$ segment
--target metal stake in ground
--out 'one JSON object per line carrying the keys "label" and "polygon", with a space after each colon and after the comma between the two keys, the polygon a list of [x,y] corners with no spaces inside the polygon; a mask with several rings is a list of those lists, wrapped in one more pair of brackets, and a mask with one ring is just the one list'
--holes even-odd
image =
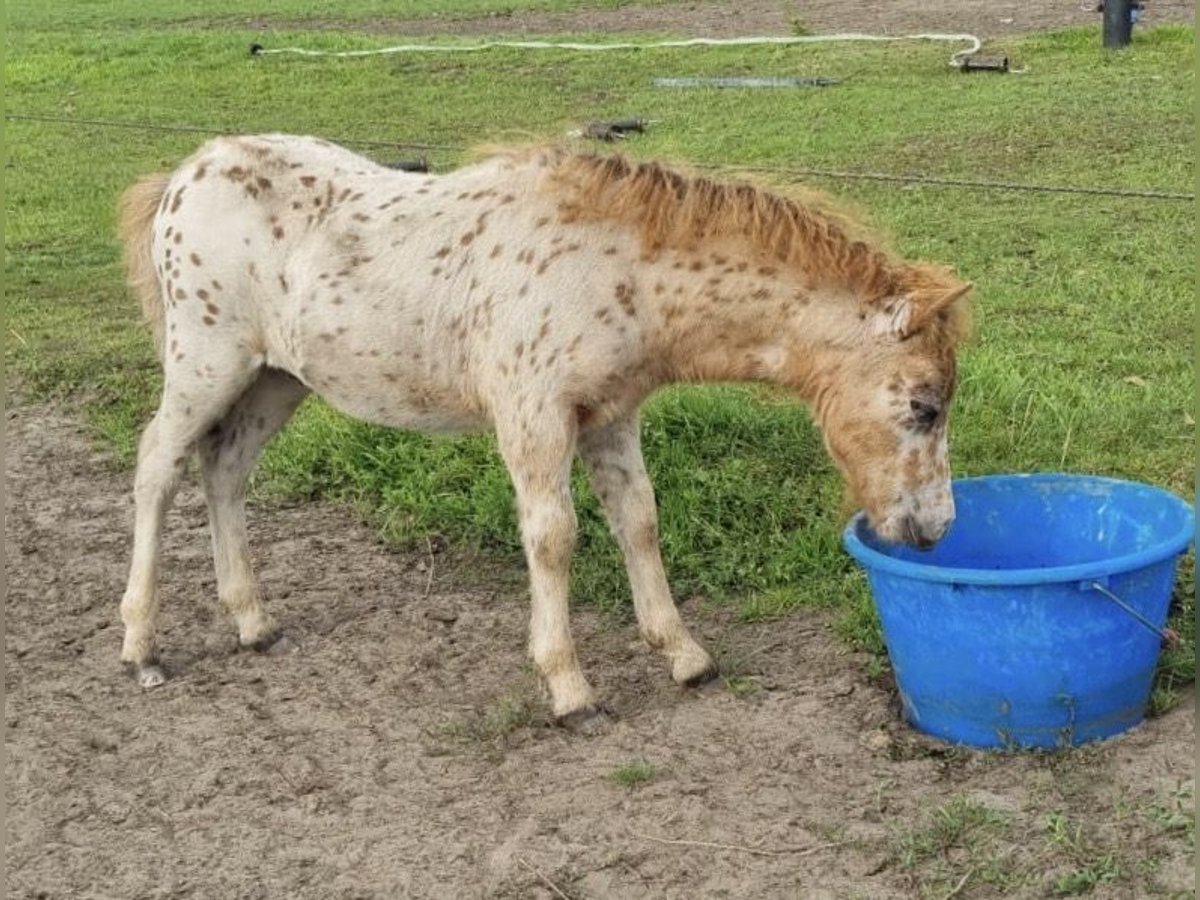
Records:
{"label": "metal stake in ground", "polygon": [[1101,7],[1103,14],[1103,45],[1107,48],[1119,48],[1130,44],[1132,30],[1134,10],[1140,8],[1140,4],[1135,0],[1103,0]]}

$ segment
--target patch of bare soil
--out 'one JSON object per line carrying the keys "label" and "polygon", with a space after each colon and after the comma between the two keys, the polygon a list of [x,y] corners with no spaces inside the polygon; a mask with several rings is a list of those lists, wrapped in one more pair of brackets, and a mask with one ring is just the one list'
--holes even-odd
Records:
{"label": "patch of bare soil", "polygon": [[[330,30],[416,36],[461,34],[470,35],[596,33],[659,33],[714,38],[795,33],[797,24],[816,33],[859,31],[874,33],[909,33],[925,31],[972,32],[982,38],[1071,26],[1093,25],[1099,30],[1102,20],[1093,3],[1073,0],[1033,3],[1022,0],[955,0],[951,2],[927,2],[923,0],[808,0],[799,3],[782,0],[743,0],[739,2],[693,2],[553,12],[517,10],[482,16],[445,15],[426,18],[378,17],[358,20],[308,19],[299,20],[258,17],[239,19],[237,24],[269,30]],[[1151,0],[1143,14],[1143,25],[1195,21],[1195,5],[1181,0]]]}
{"label": "patch of bare soil", "polygon": [[[697,691],[678,689],[628,626],[613,626],[582,610],[574,618],[582,660],[616,718],[593,735],[570,733],[548,724],[524,659],[525,601],[510,590],[469,579],[441,553],[431,575],[425,557],[388,550],[341,510],[312,505],[252,510],[252,542],[272,608],[300,649],[281,658],[237,652],[231,626],[218,619],[203,505],[194,489],[185,489],[167,527],[162,642],[172,681],[157,690],[140,691],[118,665],[120,599],[130,541],[129,479],[92,448],[67,417],[26,409],[8,415],[6,562],[7,882],[11,898],[438,898],[907,897],[916,889],[896,852],[897,837],[950,797],[962,793],[1016,821],[1012,835],[1041,834],[1047,811],[1062,808],[1077,822],[1113,821],[1115,803],[1146,804],[1193,780],[1194,706],[1185,706],[1101,747],[1057,759],[950,750],[915,737],[897,721],[891,691],[866,679],[864,659],[846,651],[813,614],[752,626],[689,607],[684,615],[752,692],[740,697],[719,682]],[[1194,887],[1190,856],[1181,845],[1127,829],[1120,840],[1143,840],[1167,887]],[[632,788],[609,776],[634,759],[650,762],[654,773]],[[996,896],[969,876],[955,896]],[[1093,897],[1134,896],[1101,883]]]}

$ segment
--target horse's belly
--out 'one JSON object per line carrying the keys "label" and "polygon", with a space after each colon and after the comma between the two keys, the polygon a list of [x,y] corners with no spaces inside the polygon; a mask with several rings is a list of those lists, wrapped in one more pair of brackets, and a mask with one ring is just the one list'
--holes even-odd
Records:
{"label": "horse's belly", "polygon": [[292,373],[336,409],[355,418],[387,426],[433,432],[464,432],[490,429],[490,421],[481,404],[472,401],[465,372],[450,359],[432,358],[417,348],[412,335],[396,334],[381,321],[376,328],[333,326],[312,330],[301,325],[293,333],[295,338],[276,364]]}
{"label": "horse's belly", "polygon": [[490,429],[490,423],[483,411],[467,402],[453,390],[413,377],[367,365],[330,368],[315,363],[304,367],[302,378],[315,392],[336,409],[352,417],[380,425],[429,432],[470,432]]}

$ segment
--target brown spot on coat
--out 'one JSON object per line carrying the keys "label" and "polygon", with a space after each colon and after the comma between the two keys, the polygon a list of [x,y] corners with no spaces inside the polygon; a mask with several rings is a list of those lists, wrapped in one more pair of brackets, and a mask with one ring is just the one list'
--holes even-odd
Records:
{"label": "brown spot on coat", "polygon": [[189,258],[193,265],[200,267],[202,264],[202,260],[198,253],[192,252],[189,257]]}
{"label": "brown spot on coat", "polygon": [[615,296],[624,313],[628,316],[632,317],[636,315],[636,310],[633,301],[634,290],[632,285],[624,281],[618,283],[615,288]]}

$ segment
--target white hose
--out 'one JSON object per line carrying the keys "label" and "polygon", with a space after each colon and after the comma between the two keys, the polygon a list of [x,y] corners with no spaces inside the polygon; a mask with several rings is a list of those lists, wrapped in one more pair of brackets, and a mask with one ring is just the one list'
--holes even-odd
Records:
{"label": "white hose", "polygon": [[924,41],[967,42],[971,45],[952,54],[949,65],[959,67],[963,58],[977,53],[981,47],[981,40],[973,34],[927,33],[900,35],[877,35],[857,33],[838,33],[825,35],[744,37],[723,39],[699,38],[642,43],[584,43],[533,41],[492,41],[474,44],[448,44],[444,45],[408,44],[368,50],[330,51],[315,50],[293,47],[269,49],[257,49],[257,54],[290,54],[344,58],[403,53],[440,53],[475,52],[496,48],[573,50],[578,51],[636,50],[655,48],[682,48],[698,46],[718,46],[785,45],[828,42],[871,42]]}

